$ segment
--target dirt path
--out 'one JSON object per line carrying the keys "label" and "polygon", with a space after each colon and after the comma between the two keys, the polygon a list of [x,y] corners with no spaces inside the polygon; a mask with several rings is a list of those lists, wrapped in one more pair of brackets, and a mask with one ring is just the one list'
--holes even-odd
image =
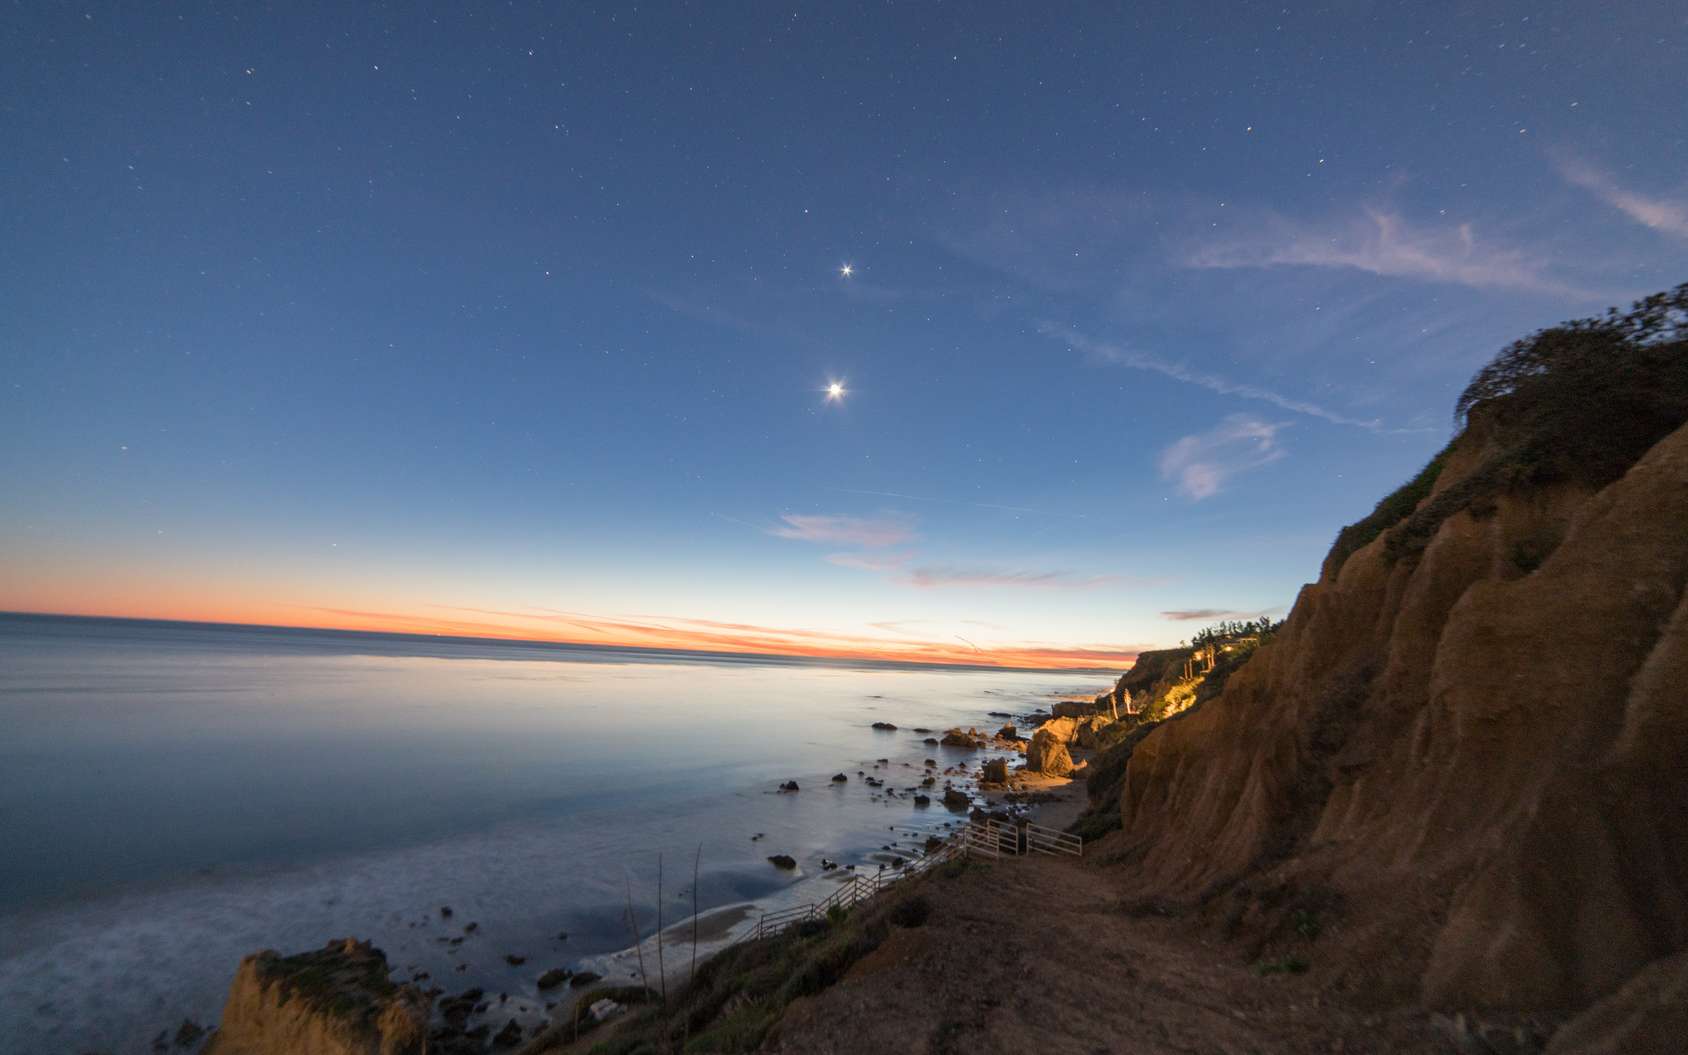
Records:
{"label": "dirt path", "polygon": [[1420,1010],[1377,1015],[1334,1004],[1303,975],[1261,976],[1239,961],[1236,950],[1196,936],[1176,922],[1132,917],[1121,910],[1105,870],[1066,859],[1035,857],[971,866],[959,877],[934,876],[925,892],[933,911],[924,927],[900,929],[829,990],[792,1004],[764,1051],[806,1055],[834,1053],[1040,1053],[1111,1053],[1446,1052],[1452,1050]]}

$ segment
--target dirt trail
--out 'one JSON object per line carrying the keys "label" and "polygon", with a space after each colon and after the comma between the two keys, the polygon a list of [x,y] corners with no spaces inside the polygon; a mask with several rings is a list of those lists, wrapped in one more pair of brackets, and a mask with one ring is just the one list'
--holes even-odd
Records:
{"label": "dirt trail", "polygon": [[1107,870],[1068,859],[1032,857],[971,866],[959,877],[934,876],[924,887],[933,910],[925,926],[898,930],[832,988],[792,1004],[764,1051],[798,1055],[837,1053],[1097,1053],[1449,1052],[1455,1050],[1427,1015],[1416,1008],[1381,1014],[1337,1004],[1305,975],[1261,975],[1239,960],[1235,947],[1203,939],[1176,921],[1132,916],[1123,910]]}

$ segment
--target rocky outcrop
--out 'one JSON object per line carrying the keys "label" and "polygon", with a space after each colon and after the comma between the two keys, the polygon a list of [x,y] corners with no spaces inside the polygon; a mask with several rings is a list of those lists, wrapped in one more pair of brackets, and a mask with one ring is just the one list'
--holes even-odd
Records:
{"label": "rocky outcrop", "polygon": [[1579,1009],[1637,984],[1649,993],[1681,983],[1678,975],[1644,984],[1643,968],[1688,947],[1688,670],[1688,426],[1667,435],[1619,478],[1598,488],[1569,481],[1504,487],[1478,486],[1497,458],[1496,426],[1475,413],[1412,516],[1348,552],[1334,552],[1317,583],[1304,588],[1282,629],[1231,675],[1219,694],[1141,737],[1125,765],[1118,804],[1131,895],[1191,904],[1242,938],[1269,944],[1294,912],[1341,912],[1344,941],[1320,948],[1337,983],[1445,1007]]}
{"label": "rocky outcrop", "polygon": [[366,942],[348,939],[332,941],[322,949],[286,958],[269,949],[242,960],[224,1007],[221,1023],[205,1051],[211,1055],[420,1055],[425,1051],[431,999],[412,986],[391,983],[384,954]]}
{"label": "rocky outcrop", "polygon": [[1026,766],[1027,770],[1049,776],[1066,776],[1074,770],[1074,764],[1067,745],[1074,719],[1052,719],[1035,732],[1028,747]]}
{"label": "rocky outcrop", "polygon": [[1105,715],[1097,714],[1078,720],[1073,730],[1072,743],[1085,750],[1092,750],[1102,746],[1102,731],[1115,724],[1113,719]]}

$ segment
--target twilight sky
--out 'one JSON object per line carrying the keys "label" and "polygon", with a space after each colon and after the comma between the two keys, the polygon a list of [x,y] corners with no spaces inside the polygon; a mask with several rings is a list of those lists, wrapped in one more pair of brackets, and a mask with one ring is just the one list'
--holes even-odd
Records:
{"label": "twilight sky", "polygon": [[1474,369],[1515,336],[1688,280],[1688,6],[1631,0],[1619,4],[1051,5],[1022,4],[272,5],[14,4],[0,31],[0,609],[465,633],[600,642],[1112,667],[1231,614],[1282,613],[1343,524],[1359,517],[1447,441],[1453,400]]}

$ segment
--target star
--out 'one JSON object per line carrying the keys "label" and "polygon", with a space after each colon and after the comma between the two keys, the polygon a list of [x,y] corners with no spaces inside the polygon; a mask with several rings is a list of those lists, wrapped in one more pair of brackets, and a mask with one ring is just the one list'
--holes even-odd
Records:
{"label": "star", "polygon": [[839,268],[840,277],[847,278],[852,276],[855,270],[852,264],[846,263]]}

